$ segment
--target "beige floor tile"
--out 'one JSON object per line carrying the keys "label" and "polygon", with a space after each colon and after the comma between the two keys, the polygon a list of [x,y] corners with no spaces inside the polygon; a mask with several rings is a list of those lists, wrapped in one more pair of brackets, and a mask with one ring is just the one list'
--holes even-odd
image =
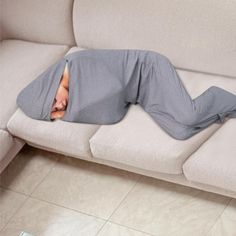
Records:
{"label": "beige floor tile", "polygon": [[228,206],[227,206],[222,214],[218,219],[215,224],[210,231],[208,235],[211,236],[235,236],[236,234],[236,199],[232,199]]}
{"label": "beige floor tile", "polygon": [[27,196],[8,190],[4,189],[0,187],[0,230],[4,229],[3,228],[14,214],[22,205],[27,198]]}
{"label": "beige floor tile", "polygon": [[174,235],[187,236],[191,235],[202,236],[206,234],[215,222],[217,217],[221,214],[230,200],[230,198],[207,192],[155,179],[146,177],[142,177],[137,185],[132,190],[113,215],[110,220],[132,228],[155,235],[161,236]]}
{"label": "beige floor tile", "polygon": [[148,236],[151,234],[147,234],[125,227],[109,222],[106,223],[106,224],[98,234],[97,236]]}
{"label": "beige floor tile", "polygon": [[58,162],[55,167],[38,187],[33,194],[37,198],[56,203],[63,206],[97,216],[102,218],[107,219],[134,185],[140,176],[130,172],[120,170],[102,165],[81,160],[75,158],[63,157]]}
{"label": "beige floor tile", "polygon": [[0,176],[0,185],[8,188],[12,190],[26,194],[31,194],[36,187],[48,173],[52,168],[54,166],[60,155],[55,153],[46,151],[25,145],[9,165]]}
{"label": "beige floor tile", "polygon": [[104,223],[104,221],[100,219],[60,207],[41,201],[35,199],[29,198],[23,206],[11,220],[0,234],[0,236],[19,236],[21,231],[25,231],[32,234],[36,236],[77,236],[75,235],[84,236],[95,236],[98,231]]}

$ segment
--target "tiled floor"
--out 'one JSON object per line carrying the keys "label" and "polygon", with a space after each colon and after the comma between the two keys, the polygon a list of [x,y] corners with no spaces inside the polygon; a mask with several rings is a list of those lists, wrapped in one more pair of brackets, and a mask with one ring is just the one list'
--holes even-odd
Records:
{"label": "tiled floor", "polygon": [[163,236],[196,236],[220,236],[236,236],[236,200],[223,196],[147,177],[121,170],[41,150],[26,145],[4,172],[0,176],[0,236],[18,236],[23,230],[36,236],[115,236],[146,236],[150,235]]}

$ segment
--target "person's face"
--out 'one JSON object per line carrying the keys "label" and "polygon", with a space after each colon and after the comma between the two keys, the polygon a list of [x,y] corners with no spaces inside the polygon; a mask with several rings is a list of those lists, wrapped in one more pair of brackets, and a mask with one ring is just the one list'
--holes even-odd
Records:
{"label": "person's face", "polygon": [[59,118],[63,117],[64,114],[68,103],[68,99],[69,95],[68,90],[60,84],[55,97],[54,100],[51,112],[51,117],[52,119]]}

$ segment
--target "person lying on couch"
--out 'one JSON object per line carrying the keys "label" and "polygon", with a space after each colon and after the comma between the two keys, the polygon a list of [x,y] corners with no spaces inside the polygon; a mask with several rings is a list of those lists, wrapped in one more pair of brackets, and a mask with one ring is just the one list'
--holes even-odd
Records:
{"label": "person lying on couch", "polygon": [[22,90],[17,97],[17,104],[25,114],[34,119],[47,121],[51,121],[58,118],[64,121],[71,122],[105,125],[116,123],[123,119],[128,110],[130,104],[134,105],[139,104],[152,118],[161,128],[173,138],[183,140],[189,138],[207,127],[214,122],[222,123],[226,117],[231,118],[236,117],[236,95],[216,86],[212,86],[205,91],[199,96],[194,99],[189,95],[170,60],[165,56],[154,51],[137,49],[88,49],[71,53],[65,56],[52,65],[44,72]]}

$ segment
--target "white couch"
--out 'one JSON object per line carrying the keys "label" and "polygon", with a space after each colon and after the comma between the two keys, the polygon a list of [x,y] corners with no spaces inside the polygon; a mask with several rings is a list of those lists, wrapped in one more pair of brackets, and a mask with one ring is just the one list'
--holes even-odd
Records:
{"label": "white couch", "polygon": [[128,48],[154,50],[167,56],[175,67],[192,98],[196,97],[209,87],[215,85],[226,89],[236,94],[236,2],[219,0],[180,1],[174,0],[103,0],[99,1],[85,0],[37,0],[33,1],[23,0],[0,0],[1,6],[0,61],[1,83],[0,92],[1,96],[0,105],[0,173],[16,155],[25,143],[35,147],[94,162],[100,163],[157,178],[236,198],[236,119],[227,120],[222,124],[213,124],[201,132],[186,140],[176,140],[165,133],[139,105],[132,105],[123,120],[113,125],[99,125],[76,123],[71,123],[59,120],[51,123],[32,119],[26,116],[16,105],[16,97],[19,91],[51,64],[64,55],[73,51],[89,48]]}

